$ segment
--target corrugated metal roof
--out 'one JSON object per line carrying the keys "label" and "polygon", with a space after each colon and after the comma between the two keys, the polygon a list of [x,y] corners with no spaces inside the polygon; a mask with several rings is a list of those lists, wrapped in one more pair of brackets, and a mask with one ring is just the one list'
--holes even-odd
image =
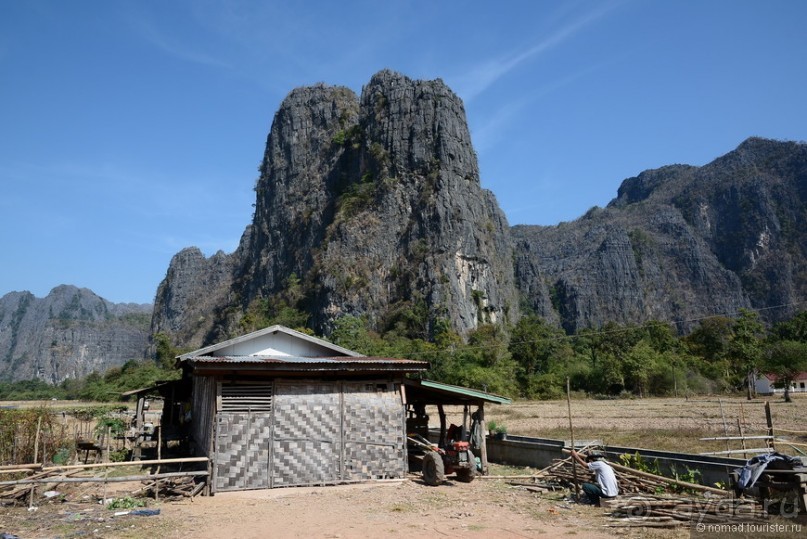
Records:
{"label": "corrugated metal roof", "polygon": [[428,367],[428,362],[394,358],[374,357],[363,356],[359,357],[340,356],[330,357],[258,356],[199,356],[185,358],[191,363],[214,364],[327,364],[381,364],[386,365],[395,364]]}
{"label": "corrugated metal roof", "polygon": [[511,404],[512,400],[506,397],[493,394],[482,391],[460,386],[456,386],[428,380],[407,380],[406,384],[412,386],[416,386],[454,395],[461,396],[493,403],[502,404]]}
{"label": "corrugated metal roof", "polygon": [[392,358],[370,357],[348,357],[344,356],[332,357],[304,357],[236,356],[216,357],[203,356],[199,357],[190,357],[185,360],[198,374],[225,371],[235,374],[241,372],[281,373],[285,375],[292,375],[298,373],[356,373],[367,372],[410,373],[426,371],[429,367],[428,362]]}

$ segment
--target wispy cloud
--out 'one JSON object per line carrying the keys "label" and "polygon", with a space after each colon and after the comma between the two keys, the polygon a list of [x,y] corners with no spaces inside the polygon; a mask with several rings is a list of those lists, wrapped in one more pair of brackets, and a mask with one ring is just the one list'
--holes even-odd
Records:
{"label": "wispy cloud", "polygon": [[520,117],[521,112],[537,100],[601,69],[611,61],[585,67],[567,76],[550,81],[532,90],[529,94],[522,98],[510,101],[505,101],[503,105],[499,106],[486,114],[487,121],[480,124],[472,126],[472,133],[474,145],[480,154],[493,147],[509,132],[512,122]]}
{"label": "wispy cloud", "polygon": [[148,43],[169,55],[183,61],[219,68],[229,69],[233,66],[221,58],[199,50],[188,44],[181,39],[160,29],[153,19],[142,13],[129,12],[127,19],[130,25],[137,34]]}
{"label": "wispy cloud", "polygon": [[471,101],[490,87],[497,81],[524,63],[560,45],[575,36],[587,26],[600,19],[615,8],[619,4],[604,4],[555,31],[540,42],[525,50],[512,52],[501,57],[490,60],[478,66],[466,75],[458,78],[454,84],[460,96],[467,102]]}

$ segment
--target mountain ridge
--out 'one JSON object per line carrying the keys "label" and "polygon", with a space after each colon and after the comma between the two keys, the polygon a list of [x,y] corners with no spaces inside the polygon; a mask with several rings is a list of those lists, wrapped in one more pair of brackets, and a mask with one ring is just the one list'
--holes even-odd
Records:
{"label": "mountain ridge", "polygon": [[81,378],[94,371],[102,372],[111,366],[119,366],[132,359],[142,359],[148,356],[150,318],[153,306],[146,304],[118,304],[107,301],[88,289],[67,285],[56,286],[43,298],[38,298],[29,292],[11,292],[0,297],[0,380],[42,379],[55,384],[70,378]]}
{"label": "mountain ridge", "polygon": [[[551,225],[509,225],[492,192],[483,188],[462,101],[442,80],[418,81],[386,69],[374,75],[359,96],[348,88],[322,84],[291,90],[273,117],[255,189],[255,211],[235,251],[206,256],[196,247],[185,247],[173,257],[155,296],[149,327],[110,330],[139,357],[147,356],[149,334],[165,333],[178,348],[196,348],[251,330],[275,315],[291,313],[318,333],[328,335],[342,316],[362,317],[373,330],[429,339],[451,330],[464,338],[485,324],[513,324],[523,312],[536,314],[571,333],[609,323],[638,324],[652,319],[676,323],[679,333],[687,333],[701,317],[733,314],[744,308],[761,310],[763,320],[770,324],[793,315],[807,296],[807,234],[799,224],[807,221],[807,147],[806,143],[751,137],[705,165],[668,164],[623,180],[606,207],[594,207],[574,220]],[[79,343],[63,336],[66,366],[60,366],[53,343],[43,345],[41,335],[32,334],[30,350],[14,352],[27,305],[36,303],[31,294],[14,292],[0,298],[0,363],[0,378],[28,374],[56,381],[101,365],[96,361],[80,367]],[[92,291],[68,288],[62,291],[85,317],[84,339],[99,340],[92,330],[118,309],[138,317],[145,306],[114,307],[92,299]],[[28,326],[53,333],[66,299]],[[16,370],[7,366],[14,362],[34,365]]]}

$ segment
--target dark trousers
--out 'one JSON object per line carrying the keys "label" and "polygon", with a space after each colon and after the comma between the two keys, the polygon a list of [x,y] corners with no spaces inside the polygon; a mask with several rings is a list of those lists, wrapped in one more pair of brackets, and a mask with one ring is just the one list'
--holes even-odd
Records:
{"label": "dark trousers", "polygon": [[600,499],[606,497],[603,492],[599,485],[594,484],[590,483],[583,483],[582,489],[591,501],[593,503],[599,505]]}

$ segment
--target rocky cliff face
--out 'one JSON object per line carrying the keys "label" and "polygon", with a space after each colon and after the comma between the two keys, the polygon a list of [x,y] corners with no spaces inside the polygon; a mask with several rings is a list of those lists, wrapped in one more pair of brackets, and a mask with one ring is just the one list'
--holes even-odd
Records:
{"label": "rocky cliff face", "polygon": [[37,378],[53,383],[58,383],[68,378],[82,377],[94,371],[104,372],[109,367],[122,365],[128,360],[145,358],[149,343],[149,322],[152,305],[112,304],[88,290],[69,286],[59,286],[51,291],[47,297],[39,299],[28,292],[13,292],[0,297],[0,379],[13,381]]}
{"label": "rocky cliff face", "polygon": [[[183,345],[201,345],[237,332],[237,324],[252,305],[288,289],[292,275],[301,281],[304,304],[317,331],[327,334],[336,318],[346,314],[366,317],[379,329],[389,328],[404,319],[426,338],[441,319],[462,334],[484,322],[503,322],[517,316],[517,297],[512,266],[512,250],[507,223],[492,194],[482,189],[461,100],[441,81],[415,81],[387,70],[374,76],[359,98],[349,89],[322,85],[295,90],[286,98],[274,118],[256,189],[257,196],[255,216],[236,253],[207,261],[191,250],[176,256],[157,296],[152,330],[167,332]],[[217,309],[199,309],[197,292],[203,290]]]}
{"label": "rocky cliff face", "polygon": [[792,316],[807,295],[807,234],[802,223],[807,222],[807,145],[749,138],[734,151],[703,167],[675,165],[649,171],[624,181],[616,197],[605,209],[595,209],[576,221],[551,227],[519,226],[512,231],[516,244],[516,274],[520,289],[536,312],[559,322],[570,332],[585,327],[598,327],[608,321],[636,323],[651,319],[681,321],[679,329],[684,332],[699,318],[714,314],[731,314],[741,307],[761,308],[763,318],[773,321]]}
{"label": "rocky cliff face", "polygon": [[341,315],[364,316],[380,331],[405,325],[408,333],[427,337],[446,324],[463,335],[482,323],[514,322],[519,315],[518,303],[571,331],[608,322],[637,323],[652,319],[680,321],[679,331],[687,331],[698,318],[714,314],[733,314],[741,307],[760,308],[769,322],[792,315],[807,292],[805,215],[806,145],[750,138],[736,150],[703,167],[676,165],[648,171],[625,181],[607,208],[595,208],[578,220],[552,227],[520,226],[510,229],[492,194],[482,188],[461,100],[441,81],[415,81],[386,70],[374,76],[358,97],[347,88],[320,85],[291,91],[275,115],[256,185],[256,210],[236,252],[206,258],[196,249],[185,249],[174,258],[157,295],[151,330],[167,332],[180,347],[197,347],[244,332],[248,321],[279,297],[306,311],[316,332],[327,334]]}

